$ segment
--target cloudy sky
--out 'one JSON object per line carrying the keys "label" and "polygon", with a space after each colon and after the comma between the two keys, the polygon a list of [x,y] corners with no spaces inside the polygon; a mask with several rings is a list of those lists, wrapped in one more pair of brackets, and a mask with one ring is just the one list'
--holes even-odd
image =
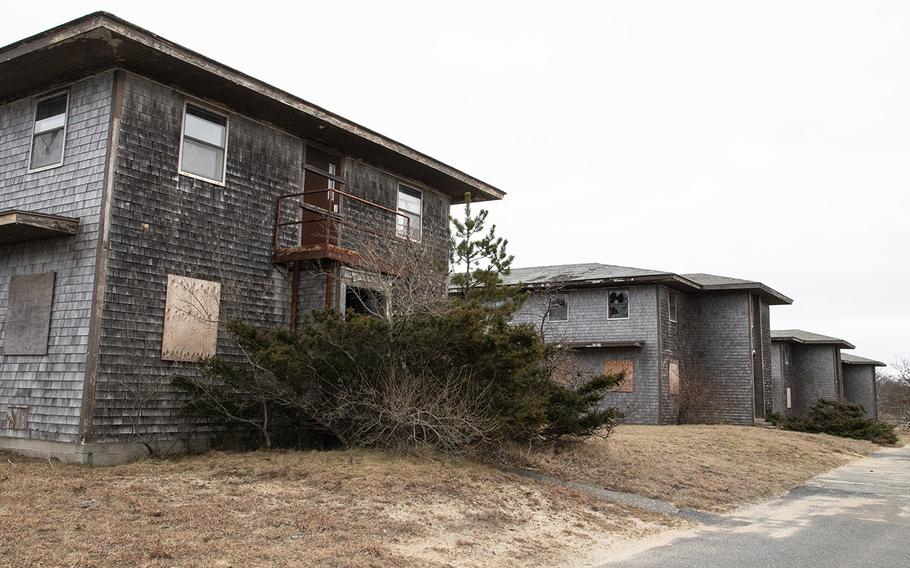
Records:
{"label": "cloudy sky", "polygon": [[0,44],[5,44],[101,8],[434,156],[509,192],[505,200],[489,207],[520,266],[582,262],[599,262],[682,272],[707,272],[759,280],[796,299],[794,305],[773,308],[774,328],[798,327],[847,339],[859,346],[855,353],[888,361],[900,354],[910,356],[910,195],[910,3],[861,1],[773,2],[448,2],[362,2],[243,3],[256,10],[231,10],[231,3],[149,2],[50,2],[9,4],[0,23]]}

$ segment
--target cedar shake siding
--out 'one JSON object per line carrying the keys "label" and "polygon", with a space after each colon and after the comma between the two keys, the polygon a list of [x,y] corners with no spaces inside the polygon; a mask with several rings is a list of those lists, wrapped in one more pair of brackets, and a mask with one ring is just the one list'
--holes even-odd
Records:
{"label": "cedar shake siding", "polygon": [[[15,209],[79,218],[76,236],[0,245],[0,441],[7,439],[7,445],[17,447],[27,440],[75,443],[80,438],[80,414],[87,359],[93,290],[112,95],[112,72],[106,72],[79,80],[60,89],[69,93],[63,162],[60,167],[29,173],[29,154],[35,115],[36,97],[31,96],[0,105],[0,211]],[[46,355],[12,355],[2,350],[10,343],[5,326],[12,307],[8,305],[11,279],[14,275],[55,273]],[[9,428],[8,419],[11,407],[24,408],[28,419],[17,428]]]}

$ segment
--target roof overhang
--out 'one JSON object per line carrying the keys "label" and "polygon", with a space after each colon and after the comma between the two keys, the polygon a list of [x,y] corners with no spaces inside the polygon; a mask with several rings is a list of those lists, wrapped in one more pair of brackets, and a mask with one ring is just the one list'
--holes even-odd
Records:
{"label": "roof overhang", "polygon": [[773,289],[759,282],[752,282],[748,283],[722,284],[701,285],[703,291],[731,291],[746,290],[755,291],[770,305],[789,305],[793,303],[792,299]]}
{"label": "roof overhang", "polygon": [[848,365],[857,365],[855,366],[866,365],[876,367],[886,367],[887,364],[879,361],[857,356],[850,356],[850,358],[846,358],[846,354],[842,354],[841,359],[843,364]]}
{"label": "roof overhang", "polygon": [[60,237],[72,236],[77,234],[79,219],[47,214],[15,210],[0,211],[0,246]]}
{"label": "roof overhang", "polygon": [[298,136],[318,141],[348,154],[422,182],[449,195],[455,201],[462,200],[465,193],[470,192],[474,201],[500,199],[506,194],[499,189],[422,153],[315,105],[156,35],[108,13],[96,12],[0,49],[0,104],[59,86],[94,73],[113,68],[122,68],[185,91],[189,95],[226,105],[237,112],[274,125]]}
{"label": "roof overhang", "polygon": [[660,284],[678,290],[686,292],[745,291],[757,291],[769,305],[781,305],[792,304],[793,300],[771,288],[759,282],[749,282],[726,284],[701,284],[691,279],[681,275],[672,273],[654,273],[634,276],[583,279],[563,280],[557,278],[534,282],[521,282],[508,284],[508,286],[519,287],[526,290],[549,289],[556,287],[563,290],[615,286],[650,284]]}
{"label": "roof overhang", "polygon": [[649,284],[661,284],[681,290],[700,290],[701,286],[690,280],[675,274],[665,273],[634,276],[561,281],[557,279],[528,283],[522,282],[506,284],[510,286],[527,290],[548,289],[555,287],[567,290],[572,289]]}
{"label": "roof overhang", "polygon": [[801,338],[792,336],[777,336],[770,339],[775,342],[788,342],[807,345],[828,345],[837,346],[844,349],[855,349],[855,345],[845,340],[835,338],[829,339],[817,339],[817,340]]}

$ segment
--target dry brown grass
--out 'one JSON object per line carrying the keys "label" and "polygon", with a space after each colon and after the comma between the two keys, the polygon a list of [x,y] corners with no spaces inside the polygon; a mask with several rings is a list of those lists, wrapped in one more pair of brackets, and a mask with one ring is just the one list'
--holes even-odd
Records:
{"label": "dry brown grass", "polygon": [[672,502],[678,506],[714,511],[730,510],[740,505],[776,496],[820,473],[862,457],[877,448],[873,443],[830,436],[734,426],[628,426],[620,426],[607,440],[593,439],[555,451],[515,452],[515,458],[522,464],[567,480],[586,482],[615,490],[631,492]]}
{"label": "dry brown grass", "polygon": [[393,456],[377,452],[352,451],[327,453],[305,452],[234,454],[215,453],[173,461],[149,461],[108,468],[90,468],[0,457],[0,560],[3,566],[132,567],[211,567],[304,566],[338,567],[555,565],[568,558],[603,549],[616,539],[640,537],[681,523],[675,520],[610,505],[564,489],[528,482],[488,467],[461,460]]}

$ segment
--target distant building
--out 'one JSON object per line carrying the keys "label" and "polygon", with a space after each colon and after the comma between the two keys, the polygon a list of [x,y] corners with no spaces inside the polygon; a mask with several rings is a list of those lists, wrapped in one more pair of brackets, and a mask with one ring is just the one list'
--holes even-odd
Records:
{"label": "distant building", "polygon": [[864,406],[868,418],[878,418],[878,409],[876,367],[885,367],[885,363],[846,353],[841,353],[844,396],[847,401]]}
{"label": "distant building", "polygon": [[714,422],[748,425],[763,419],[771,409],[772,390],[770,305],[791,304],[791,299],[759,282],[705,274],[682,274],[601,264],[577,264],[514,269],[504,280],[507,285],[521,286],[532,294],[515,321],[539,326],[548,342],[563,344],[570,349],[566,377],[579,380],[604,372],[625,371],[627,380],[605,398],[604,405],[617,407],[625,413],[627,423],[670,424],[681,421]]}
{"label": "distant building", "polygon": [[[499,189],[391,139],[108,14],[97,12],[0,49],[0,447],[76,461],[103,463],[128,458],[142,440],[189,443],[208,433],[204,424],[181,414],[181,400],[169,382],[174,373],[194,373],[196,360],[232,352],[221,324],[229,318],[292,329],[311,308],[345,309],[358,301],[357,288],[370,286],[370,278],[357,277],[364,243],[425,242],[442,264],[448,261],[448,209],[468,192],[478,201],[502,198]],[[317,81],[331,80],[331,67],[313,63],[313,50],[286,56],[301,63],[293,70]],[[363,97],[381,86],[364,85]]]}
{"label": "distant building", "polygon": [[854,349],[854,345],[845,340],[820,334],[797,329],[772,331],[773,389],[773,411],[784,415],[797,414],[805,414],[819,399],[844,399],[844,385],[841,349]]}

